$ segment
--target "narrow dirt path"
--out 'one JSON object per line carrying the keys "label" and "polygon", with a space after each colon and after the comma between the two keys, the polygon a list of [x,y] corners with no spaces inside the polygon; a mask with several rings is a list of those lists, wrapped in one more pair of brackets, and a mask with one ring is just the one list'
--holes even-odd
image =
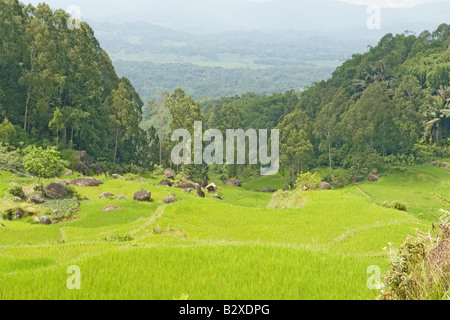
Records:
{"label": "narrow dirt path", "polygon": [[356,187],[356,189],[368,198],[371,199],[372,197],[368,194],[358,187]]}
{"label": "narrow dirt path", "polygon": [[163,216],[165,210],[168,205],[167,204],[162,206],[157,209],[155,214],[149,218],[147,222],[141,225],[137,228],[131,231],[130,234],[132,236],[138,233],[151,225],[157,221],[155,220],[157,220]]}

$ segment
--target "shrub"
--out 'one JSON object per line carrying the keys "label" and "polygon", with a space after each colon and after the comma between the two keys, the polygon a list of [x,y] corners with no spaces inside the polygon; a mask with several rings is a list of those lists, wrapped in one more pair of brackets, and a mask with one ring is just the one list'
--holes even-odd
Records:
{"label": "shrub", "polygon": [[415,145],[414,153],[418,162],[424,164],[429,163],[437,158],[445,158],[450,157],[450,146],[438,146],[434,144],[428,144],[424,142]]}
{"label": "shrub", "polygon": [[13,149],[15,148],[0,146],[0,171],[7,171],[15,174],[20,176],[26,174],[26,171],[23,162],[23,155],[22,151]]}
{"label": "shrub", "polygon": [[391,171],[398,171],[403,172],[407,170],[407,168],[413,166],[416,160],[414,156],[412,155],[409,156],[405,155],[390,155],[383,158],[383,164],[382,168],[387,169]]}
{"label": "shrub", "polygon": [[22,187],[19,185],[13,184],[15,185],[11,185],[8,191],[8,193],[15,197],[23,198],[25,195]]}
{"label": "shrub", "polygon": [[267,207],[270,209],[280,209],[299,208],[304,205],[305,201],[305,194],[300,191],[295,191],[279,190],[273,194],[272,198]]}
{"label": "shrub", "polygon": [[0,125],[0,141],[7,142],[5,143],[10,143],[11,141],[10,139],[16,136],[16,130],[13,124],[6,118],[5,117],[3,121]]}
{"label": "shrub", "polygon": [[164,173],[164,167],[161,165],[159,165],[155,164],[153,168],[153,173],[156,175],[163,175]]}
{"label": "shrub", "polygon": [[332,173],[331,177],[326,177],[325,180],[330,183],[334,184],[337,187],[343,187],[350,184],[352,181],[352,175],[350,171],[343,169],[337,169]]}
{"label": "shrub", "polygon": [[268,205],[268,208],[271,209],[282,209],[287,208],[287,207],[286,203],[289,198],[290,195],[288,191],[284,190],[279,190],[272,195],[272,198]]}
{"label": "shrub", "polygon": [[140,167],[136,165],[131,164],[129,165],[123,165],[123,169],[125,172],[137,175],[140,175],[144,173],[145,171],[145,169]]}
{"label": "shrub", "polygon": [[316,172],[313,174],[309,172],[305,173],[302,172],[297,179],[295,185],[295,189],[306,190],[316,190],[320,188],[320,183],[321,185],[322,180],[321,176]]}
{"label": "shrub", "polygon": [[119,234],[112,234],[108,237],[105,237],[104,239],[105,241],[114,242],[128,242],[133,240],[133,238],[128,234],[123,235]]}
{"label": "shrub", "polygon": [[78,193],[75,188],[74,186],[70,185],[66,187],[68,188],[67,189],[68,197],[69,197],[73,198],[79,201],[85,200],[84,199],[84,197],[79,194]]}
{"label": "shrub", "polygon": [[68,164],[68,168],[74,170],[77,166],[80,160],[79,154],[80,153],[76,151],[71,149],[67,149],[62,151],[61,152],[61,159],[64,161]]}
{"label": "shrub", "polygon": [[128,173],[124,175],[124,177],[126,180],[133,181],[137,181],[142,180],[142,177],[136,174],[130,173]]}
{"label": "shrub", "polygon": [[38,175],[39,179],[38,184],[41,178],[51,178],[56,176],[60,174],[64,171],[65,162],[60,159],[60,153],[52,148],[44,149],[41,147],[32,146],[26,150],[27,154],[24,159],[24,165],[27,170],[31,173]]}
{"label": "shrub", "polygon": [[22,208],[17,207],[15,208],[11,208],[5,211],[5,212],[2,217],[4,221],[5,220],[17,220],[29,215],[30,214],[22,209]]}
{"label": "shrub", "polygon": [[392,208],[400,211],[405,211],[405,212],[409,211],[407,209],[407,205],[402,202],[398,201],[396,201],[392,203]]}
{"label": "shrub", "polygon": [[377,202],[376,204],[380,206],[397,210],[402,211],[408,212],[407,205],[404,203],[400,201],[395,201],[391,203],[385,201],[383,202]]}
{"label": "shrub", "polygon": [[448,247],[450,242],[450,219],[448,213],[442,221],[440,225],[440,231],[435,237],[429,234],[419,233],[415,239],[408,237],[406,241],[401,245],[397,251],[390,250],[391,269],[384,276],[385,285],[378,299],[381,300],[448,300],[450,291],[450,251]]}

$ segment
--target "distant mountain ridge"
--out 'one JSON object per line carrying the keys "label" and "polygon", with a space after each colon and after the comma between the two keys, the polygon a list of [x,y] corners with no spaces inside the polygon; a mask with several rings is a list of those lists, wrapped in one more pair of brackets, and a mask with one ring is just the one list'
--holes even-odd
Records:
{"label": "distant mountain ridge", "polygon": [[[181,31],[201,33],[239,30],[243,31],[256,30],[281,30],[285,29],[304,30],[318,30],[327,31],[352,27],[356,30],[367,31],[366,24],[368,17],[367,6],[349,4],[341,1],[325,0],[280,0],[265,2],[261,2],[237,0],[164,0],[136,0],[131,3],[127,2],[99,0],[95,1],[81,0],[47,0],[52,7],[66,9],[73,4],[79,6],[83,18],[90,22],[95,21],[120,23],[127,22],[143,21]],[[417,33],[424,29],[434,30],[440,23],[450,21],[450,2],[440,2],[438,3],[424,3],[412,8],[382,8],[381,13],[381,34],[414,29]],[[33,0],[32,3],[37,4],[41,0]]]}

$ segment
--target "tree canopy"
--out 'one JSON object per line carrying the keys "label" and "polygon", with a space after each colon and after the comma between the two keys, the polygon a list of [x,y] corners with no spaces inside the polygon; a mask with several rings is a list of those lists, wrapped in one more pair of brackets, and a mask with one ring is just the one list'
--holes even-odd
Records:
{"label": "tree canopy", "polygon": [[[135,157],[138,141],[132,141],[130,158],[130,134],[135,134],[142,115],[143,104],[130,82],[126,79],[118,77],[107,54],[100,46],[90,26],[82,21],[79,28],[67,28],[69,16],[64,10],[52,11],[48,5],[40,3],[37,7],[23,4],[16,0],[0,0],[0,122],[7,118],[18,129],[22,130],[37,143],[46,139],[53,140],[62,148],[70,147],[86,150],[94,158],[103,158],[113,162],[116,158],[122,161],[140,161]],[[119,99],[126,111],[117,109]],[[116,144],[116,133],[122,134]],[[140,133],[140,138],[144,138],[146,134]]]}

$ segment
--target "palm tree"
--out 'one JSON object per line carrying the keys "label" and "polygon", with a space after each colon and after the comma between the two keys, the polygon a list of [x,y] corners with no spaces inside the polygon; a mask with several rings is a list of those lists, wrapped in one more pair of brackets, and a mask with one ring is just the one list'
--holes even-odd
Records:
{"label": "palm tree", "polygon": [[436,98],[436,105],[437,107],[433,115],[435,117],[425,124],[425,129],[424,134],[425,138],[431,137],[437,144],[445,137],[450,130],[450,85],[446,88],[442,87],[438,91],[438,95]]}
{"label": "palm tree", "polygon": [[356,99],[362,96],[365,89],[371,84],[375,82],[381,81],[385,81],[389,88],[392,84],[392,83],[396,81],[394,77],[387,72],[387,64],[385,60],[381,60],[374,66],[370,66],[360,72],[359,78],[354,79],[352,83],[352,87],[355,92],[352,97],[352,98]]}

